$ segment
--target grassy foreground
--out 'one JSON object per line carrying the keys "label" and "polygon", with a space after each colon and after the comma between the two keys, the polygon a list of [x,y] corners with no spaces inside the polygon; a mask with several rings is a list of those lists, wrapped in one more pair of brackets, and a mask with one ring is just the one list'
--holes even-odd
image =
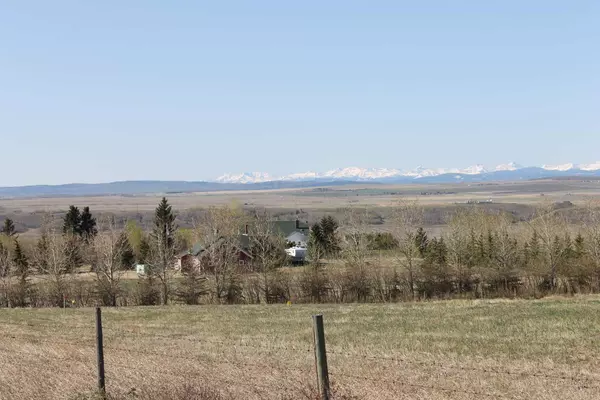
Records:
{"label": "grassy foreground", "polygon": [[[600,297],[588,296],[568,299],[477,301],[455,301],[384,305],[225,306],[125,308],[103,310],[107,387],[110,393],[127,394],[133,399],[156,390],[178,390],[186,384],[218,390],[233,398],[246,399],[310,399],[315,383],[311,314],[324,313],[331,379],[338,394],[357,399],[587,399],[600,397]],[[92,392],[95,384],[94,309],[1,309],[0,319],[0,399],[71,399],[76,393]]]}

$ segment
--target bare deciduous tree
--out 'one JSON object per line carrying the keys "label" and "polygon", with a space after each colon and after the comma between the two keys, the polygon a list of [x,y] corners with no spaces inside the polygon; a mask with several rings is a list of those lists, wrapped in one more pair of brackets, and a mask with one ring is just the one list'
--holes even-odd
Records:
{"label": "bare deciduous tree", "polygon": [[584,249],[587,256],[591,262],[595,273],[595,280],[596,290],[600,289],[600,201],[596,200],[591,200],[587,202],[584,214],[583,223],[583,230],[585,241]]}
{"label": "bare deciduous tree", "polygon": [[108,217],[100,222],[100,234],[96,235],[91,243],[93,266],[96,276],[96,283],[98,292],[104,305],[116,307],[118,297],[121,289],[120,287],[121,279],[124,273],[129,267],[125,262],[128,253],[132,251],[129,245],[126,233],[125,231],[117,229],[114,217]]}
{"label": "bare deciduous tree", "polygon": [[500,214],[495,219],[495,226],[494,247],[491,255],[490,253],[491,262],[495,270],[496,280],[502,283],[502,288],[505,292],[509,290],[512,280],[516,279],[516,275],[515,271],[517,270],[520,256],[520,251],[516,237],[515,227],[511,217],[506,214]]}
{"label": "bare deciduous tree", "polygon": [[48,281],[51,289],[51,299],[54,304],[62,306],[64,302],[64,299],[68,292],[69,283],[72,277],[73,268],[71,264],[72,244],[67,238],[53,229],[49,229],[46,233],[46,248],[47,254],[43,264],[37,266],[42,275],[42,278]]}
{"label": "bare deciduous tree", "polygon": [[398,251],[399,255],[396,258],[396,263],[400,265],[406,272],[407,276],[407,282],[412,299],[415,299],[415,289],[416,283],[415,281],[418,269],[418,260],[420,253],[416,241],[418,229],[423,224],[424,210],[418,201],[400,201],[393,210],[393,219],[394,223],[393,234],[398,244]]}
{"label": "bare deciduous tree", "polygon": [[548,276],[548,285],[553,291],[557,286],[557,278],[558,270],[567,253],[567,248],[564,242],[561,238],[565,235],[569,235],[568,225],[564,215],[554,208],[552,203],[546,202],[538,207],[533,219],[529,224],[531,228],[536,234],[539,239],[540,246],[542,253]]}
{"label": "bare deciduous tree", "polygon": [[344,210],[344,215],[342,233],[342,255],[345,261],[346,267],[346,278],[348,282],[348,289],[358,301],[366,301],[371,291],[371,278],[369,268],[368,253],[369,240],[367,235],[369,223],[369,217],[368,210],[364,209],[356,209],[351,208]]}
{"label": "bare deciduous tree", "polygon": [[471,268],[470,259],[472,255],[472,249],[469,248],[469,243],[473,241],[471,239],[475,234],[473,222],[475,218],[471,210],[458,210],[450,219],[448,223],[448,228],[444,235],[447,251],[447,261],[450,268],[456,279],[456,284],[459,294],[467,290],[471,279]]}
{"label": "bare deciduous tree", "polygon": [[195,222],[195,238],[202,247],[201,254],[199,255],[201,272],[211,276],[212,288],[211,292],[215,301],[219,303],[235,303],[240,301],[242,292],[240,272],[243,267],[240,263],[240,232],[246,224],[246,217],[239,209],[226,206],[209,208],[203,215],[201,219]]}

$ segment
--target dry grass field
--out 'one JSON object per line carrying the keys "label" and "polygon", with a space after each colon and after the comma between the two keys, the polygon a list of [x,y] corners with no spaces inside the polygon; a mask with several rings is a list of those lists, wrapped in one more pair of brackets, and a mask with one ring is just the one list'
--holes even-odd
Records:
{"label": "dry grass field", "polygon": [[233,202],[250,206],[272,208],[332,209],[349,206],[387,207],[392,205],[400,198],[417,198],[425,205],[447,205],[459,202],[493,199],[497,203],[535,204],[544,200],[581,202],[590,197],[600,195],[600,181],[549,181],[543,181],[447,184],[394,185],[370,184],[339,186],[319,188],[232,191],[122,196],[54,197],[19,198],[18,199],[0,198],[0,214],[17,211],[25,213],[65,210],[72,204],[84,204],[98,212],[141,212],[154,210],[161,197],[166,195],[175,209],[182,210],[227,204]]}
{"label": "dry grass field", "polygon": [[[124,398],[153,398],[158,389],[173,393],[186,385],[217,390],[234,399],[310,399],[315,383],[311,314],[324,313],[331,379],[339,398],[374,399],[591,399],[600,397],[600,296],[557,298],[533,301],[452,301],[385,305],[225,306],[129,308],[104,309],[105,350],[108,391],[114,394],[130,394]],[[94,309],[1,309],[0,317],[0,399],[72,399],[78,393],[89,393],[95,386]]]}

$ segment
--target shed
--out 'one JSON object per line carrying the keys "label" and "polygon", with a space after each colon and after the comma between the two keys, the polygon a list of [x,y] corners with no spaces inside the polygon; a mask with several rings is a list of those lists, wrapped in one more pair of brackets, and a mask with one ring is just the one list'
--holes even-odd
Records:
{"label": "shed", "polygon": [[144,264],[136,264],[135,269],[137,274],[142,276],[147,274],[147,266]]}

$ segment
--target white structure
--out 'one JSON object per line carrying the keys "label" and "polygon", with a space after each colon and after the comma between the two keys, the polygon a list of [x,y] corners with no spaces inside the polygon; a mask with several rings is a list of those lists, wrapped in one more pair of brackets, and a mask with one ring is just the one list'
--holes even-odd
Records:
{"label": "white structure", "polygon": [[136,273],[141,276],[145,275],[147,271],[146,265],[142,264],[136,264]]}
{"label": "white structure", "polygon": [[297,246],[286,249],[286,252],[293,262],[300,263],[305,261],[306,260],[307,252],[307,248],[305,247],[300,247]]}

